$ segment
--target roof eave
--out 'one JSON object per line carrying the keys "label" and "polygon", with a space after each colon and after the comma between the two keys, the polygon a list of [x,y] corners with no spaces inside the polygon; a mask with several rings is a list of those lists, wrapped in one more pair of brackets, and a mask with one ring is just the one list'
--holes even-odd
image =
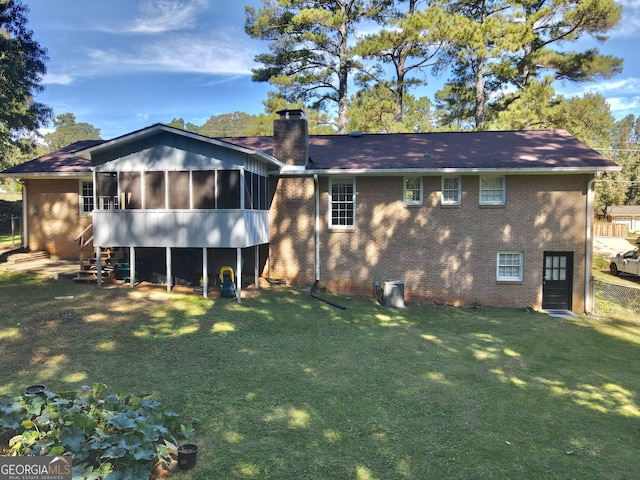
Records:
{"label": "roof eave", "polygon": [[460,174],[479,174],[483,173],[500,174],[595,174],[602,172],[617,172],[623,169],[619,166],[597,167],[564,167],[542,168],[427,168],[408,168],[386,169],[355,169],[351,168],[339,169],[310,169],[298,168],[296,169],[284,167],[280,172],[282,176],[294,175],[298,176],[302,174],[309,175],[379,175],[412,175],[421,174],[425,175]]}
{"label": "roof eave", "polygon": [[35,172],[13,173],[8,173],[0,172],[0,178],[32,179],[58,179],[62,177],[65,178],[92,178],[92,172],[88,172]]}

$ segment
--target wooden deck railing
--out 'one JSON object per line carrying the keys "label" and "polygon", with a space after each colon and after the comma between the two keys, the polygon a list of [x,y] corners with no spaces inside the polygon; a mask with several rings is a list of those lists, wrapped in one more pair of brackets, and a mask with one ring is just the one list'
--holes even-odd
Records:
{"label": "wooden deck railing", "polygon": [[91,223],[77,236],[74,239],[75,242],[79,242],[80,248],[80,271],[84,270],[85,266],[84,252],[84,248],[90,244],[93,240],[93,235],[92,230],[94,225]]}

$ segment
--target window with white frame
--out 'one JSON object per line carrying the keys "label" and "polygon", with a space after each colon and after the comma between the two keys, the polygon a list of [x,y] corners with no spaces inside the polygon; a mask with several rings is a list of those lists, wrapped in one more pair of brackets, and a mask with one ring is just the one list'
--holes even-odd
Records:
{"label": "window with white frame", "polygon": [[90,214],[94,209],[93,185],[93,181],[81,181],[80,190],[80,214]]}
{"label": "window with white frame", "polygon": [[355,228],[355,196],[356,192],[354,179],[349,178],[347,179],[331,179],[329,185],[329,228]]}
{"label": "window with white frame", "polygon": [[422,177],[404,177],[404,201],[405,205],[422,205],[423,201],[423,182]]}
{"label": "window with white frame", "polygon": [[454,177],[442,177],[441,197],[441,201],[442,205],[460,205],[461,201],[461,177],[458,176]]}
{"label": "window with white frame", "polygon": [[497,252],[497,281],[523,281],[523,252],[507,251],[509,252]]}
{"label": "window with white frame", "polygon": [[504,176],[480,176],[480,205],[502,205],[505,203],[506,193],[506,182]]}

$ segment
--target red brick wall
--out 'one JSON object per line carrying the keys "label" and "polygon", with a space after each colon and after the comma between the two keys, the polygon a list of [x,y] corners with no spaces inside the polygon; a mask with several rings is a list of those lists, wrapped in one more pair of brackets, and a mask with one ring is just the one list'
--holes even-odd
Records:
{"label": "red brick wall", "polygon": [[[424,177],[424,204],[420,206],[405,206],[403,200],[403,177],[357,177],[356,229],[339,231],[328,229],[328,178],[320,178],[321,283],[331,290],[345,293],[372,295],[374,280],[405,280],[405,298],[467,305],[477,302],[486,305],[541,307],[543,251],[574,251],[573,306],[575,311],[584,311],[585,228],[586,222],[586,185],[591,176],[577,175],[507,176],[506,205],[497,207],[479,207],[479,176],[462,176],[462,205],[454,207],[442,207],[439,200],[441,177]],[[314,277],[314,207],[312,179],[283,179],[278,186],[272,211],[271,274],[299,284],[312,282]],[[524,251],[524,281],[514,283],[496,282],[497,251]]]}
{"label": "red brick wall", "polygon": [[283,161],[288,165],[305,165],[308,159],[308,127],[307,122],[304,118],[286,119],[283,118],[274,120],[273,129],[273,134],[274,156]]}
{"label": "red brick wall", "polygon": [[[78,259],[80,255],[80,245],[73,239],[78,235],[91,223],[91,215],[81,215],[79,205],[79,194],[80,184],[78,179],[58,180],[42,179],[44,180],[29,180],[25,182],[27,189],[28,226],[28,248],[32,251],[43,250],[54,256],[67,259]],[[93,251],[91,244],[84,252],[89,254]]]}
{"label": "red brick wall", "polygon": [[264,275],[268,277],[285,279],[291,283],[301,285],[313,283],[315,276],[314,224],[315,220],[314,178],[306,177],[304,178],[279,178],[270,211],[270,230],[271,240],[269,250],[269,257]]}

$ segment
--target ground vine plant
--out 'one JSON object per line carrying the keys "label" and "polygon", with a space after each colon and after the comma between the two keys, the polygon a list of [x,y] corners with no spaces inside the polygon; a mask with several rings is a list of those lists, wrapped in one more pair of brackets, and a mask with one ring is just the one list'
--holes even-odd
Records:
{"label": "ground vine plant", "polygon": [[55,393],[46,391],[41,395],[26,394],[14,397],[0,397],[0,440],[4,455],[56,455],[71,454],[73,458],[73,479],[114,479],[149,478],[157,465],[170,462],[170,456],[176,449],[176,437],[188,438],[192,432],[192,428],[180,422],[177,413],[161,409],[161,403],[145,395],[136,393],[124,395],[110,394],[104,384],[97,384],[92,387],[85,386],[78,392]]}

